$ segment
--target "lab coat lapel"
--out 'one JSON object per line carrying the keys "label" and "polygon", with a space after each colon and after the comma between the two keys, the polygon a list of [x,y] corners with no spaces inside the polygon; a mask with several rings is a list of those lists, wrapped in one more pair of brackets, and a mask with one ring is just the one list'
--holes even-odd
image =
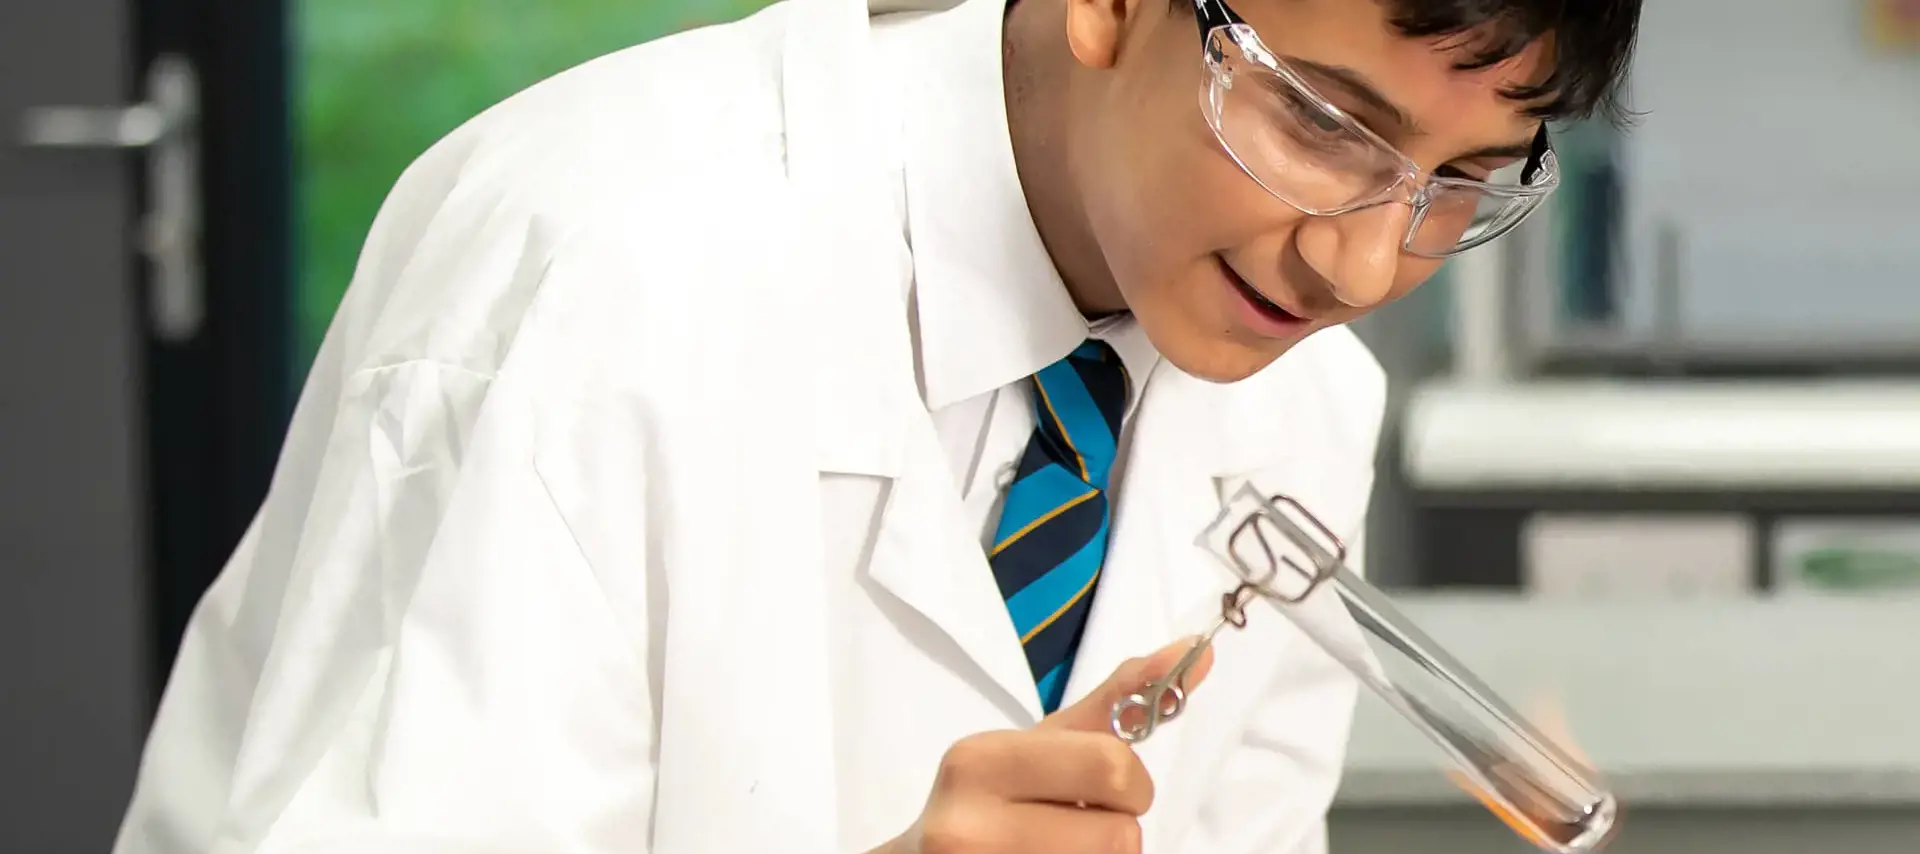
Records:
{"label": "lab coat lapel", "polygon": [[999,693],[1010,719],[1026,723],[1037,722],[1042,715],[1036,685],[976,530],[969,530],[960,495],[930,422],[922,416],[909,431],[910,448],[900,477],[893,484],[870,564],[871,580],[886,595],[893,596],[938,628]]}
{"label": "lab coat lapel", "polygon": [[839,295],[834,306],[816,306],[813,315],[833,323],[837,332],[821,335],[815,434],[822,472],[886,477],[890,482],[868,567],[872,584],[936,626],[1005,698],[1011,717],[1039,718],[1038,694],[977,536],[964,530],[960,490],[954,485],[936,435],[919,396],[905,323],[910,257],[880,249],[900,244],[898,222],[888,223],[893,191],[880,164],[895,162],[895,153],[883,150],[863,91],[876,79],[870,68],[865,5],[854,0],[796,0],[796,14],[807,12],[821,23],[791,30],[785,61],[789,175],[810,209],[827,212],[812,219],[811,268],[838,278],[834,286],[808,290]]}
{"label": "lab coat lapel", "polygon": [[[1041,717],[1037,689],[976,532],[967,530],[962,499],[932,425],[912,383],[911,351],[904,340],[891,349],[878,346],[889,334],[879,330],[904,327],[896,314],[890,327],[878,316],[862,328],[844,327],[844,333],[821,343],[831,355],[821,363],[846,382],[823,384],[817,397],[814,440],[821,476],[874,476],[888,481],[877,516],[868,507],[824,507],[828,525],[869,524],[875,528],[863,580],[875,595],[891,597],[937,629],[1000,697],[1010,719],[1036,723]],[[895,394],[877,396],[861,388],[894,388]],[[849,304],[840,319],[858,316],[862,308]],[[904,313],[904,304],[888,302]]]}
{"label": "lab coat lapel", "polygon": [[[911,345],[906,336],[905,269],[870,275],[857,287],[843,281],[840,293],[850,295],[819,312],[834,325],[835,333],[818,336],[823,376],[817,390],[814,438],[820,474],[881,477],[889,481],[877,516],[866,507],[824,508],[830,524],[869,524],[875,527],[864,580],[876,595],[892,597],[937,629],[1000,697],[1010,720],[1038,721],[1041,715],[1036,687],[977,533],[967,529],[962,496],[916,386]],[[873,246],[886,245],[889,237],[875,233]],[[873,285],[897,290],[891,293],[872,292]]]}

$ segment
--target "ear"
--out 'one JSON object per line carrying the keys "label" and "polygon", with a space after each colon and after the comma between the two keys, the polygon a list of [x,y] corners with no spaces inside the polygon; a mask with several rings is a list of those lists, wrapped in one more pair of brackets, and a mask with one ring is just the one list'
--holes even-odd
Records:
{"label": "ear", "polygon": [[1066,8],[1066,28],[1069,47],[1077,61],[1089,68],[1102,70],[1111,68],[1117,63],[1123,35],[1137,12],[1140,0],[1064,0]]}

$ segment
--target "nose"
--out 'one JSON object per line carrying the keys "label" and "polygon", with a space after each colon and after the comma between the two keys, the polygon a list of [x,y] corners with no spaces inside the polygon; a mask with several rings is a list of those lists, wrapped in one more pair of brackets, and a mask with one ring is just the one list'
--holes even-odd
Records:
{"label": "nose", "polygon": [[1298,228],[1296,239],[1302,258],[1331,284],[1334,297],[1343,305],[1354,308],[1370,308],[1384,301],[1391,293],[1412,212],[1411,206],[1400,204],[1381,204],[1337,216],[1308,218]]}

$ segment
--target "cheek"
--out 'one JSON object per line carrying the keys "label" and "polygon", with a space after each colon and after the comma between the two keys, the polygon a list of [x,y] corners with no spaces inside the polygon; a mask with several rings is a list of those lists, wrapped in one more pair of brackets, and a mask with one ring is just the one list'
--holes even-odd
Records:
{"label": "cheek", "polygon": [[1235,248],[1286,225],[1295,213],[1254,184],[1220,148],[1200,109],[1200,70],[1186,75],[1165,68],[1130,72],[1138,81],[1108,98],[1086,127],[1093,128],[1075,162],[1090,167],[1077,181],[1086,197],[1088,217],[1110,270],[1131,305],[1150,300],[1152,291],[1179,289],[1182,279],[1211,252]]}
{"label": "cheek", "polygon": [[1163,98],[1145,99],[1129,97],[1112,99],[1088,127],[1084,149],[1076,158],[1076,166],[1083,170],[1077,183],[1085,197],[1086,215],[1108,265],[1124,294],[1133,291],[1136,283],[1162,278],[1178,256],[1189,253],[1195,241],[1197,199],[1181,191],[1176,176],[1193,159],[1191,142],[1176,128],[1183,117]]}

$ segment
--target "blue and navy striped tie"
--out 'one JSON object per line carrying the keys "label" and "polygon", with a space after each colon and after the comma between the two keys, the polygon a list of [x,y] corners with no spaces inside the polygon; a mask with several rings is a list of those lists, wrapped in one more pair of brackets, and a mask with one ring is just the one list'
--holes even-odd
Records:
{"label": "blue and navy striped tie", "polygon": [[1045,712],[1057,710],[1090,609],[1106,550],[1110,518],[1107,489],[1130,384],[1120,358],[1106,343],[1091,339],[1068,356],[1033,376],[1036,427],[1007,491],[988,560],[1024,648]]}

